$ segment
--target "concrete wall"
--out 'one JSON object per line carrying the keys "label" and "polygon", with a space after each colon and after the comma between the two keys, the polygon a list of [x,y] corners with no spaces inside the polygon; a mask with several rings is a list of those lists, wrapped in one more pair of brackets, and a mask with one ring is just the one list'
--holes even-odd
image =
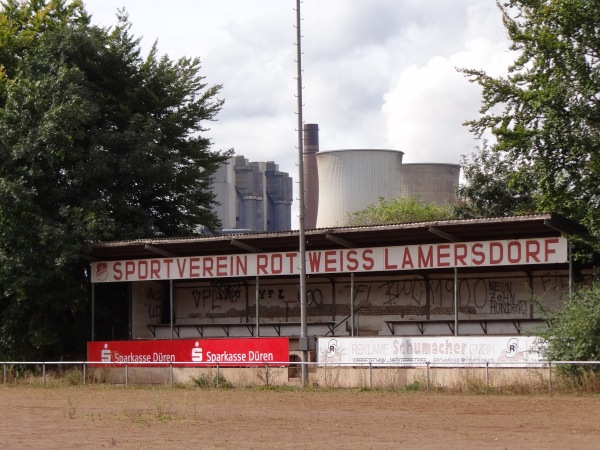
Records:
{"label": "concrete wall", "polygon": [[[486,387],[509,388],[514,392],[527,391],[547,392],[549,388],[549,377],[557,378],[547,367],[505,368],[478,366],[457,368],[435,367],[402,367],[386,368],[319,366],[313,363],[309,366],[308,375],[309,386],[315,386],[327,388],[362,388],[397,389],[408,386],[416,390],[434,390],[441,387],[466,392],[486,392]],[[90,380],[94,382],[126,384],[194,384],[194,379],[205,377],[212,381],[216,379],[218,375],[221,382],[226,381],[236,387],[271,386],[299,386],[301,381],[299,367],[292,365],[288,367],[265,367],[229,368],[224,367],[190,368],[173,367],[151,368],[129,367],[126,374],[125,367],[113,368],[90,369]]]}
{"label": "concrete wall", "polygon": [[[411,275],[356,277],[353,283],[345,273],[333,278],[310,277],[307,282],[307,307],[308,335],[313,336],[349,336],[353,327],[357,336],[450,336],[455,320],[453,275],[432,274],[426,277]],[[568,290],[568,271],[532,271],[529,276],[519,272],[507,273],[487,273],[460,275],[458,284],[459,304],[459,335],[511,335],[531,329],[539,324],[540,316],[528,299],[533,295],[541,299],[542,306],[549,308],[560,306],[565,300]],[[206,337],[247,337],[255,334],[256,317],[256,284],[254,279],[244,280],[219,279],[199,282],[174,282],[174,307],[177,338],[193,338],[201,336],[196,325],[202,324],[202,335]],[[297,278],[263,278],[258,281],[260,336],[289,336],[296,337],[300,335],[300,310]],[[168,308],[168,291],[150,282],[135,282],[133,292],[133,338],[170,338],[170,327],[158,327],[154,337],[146,325],[166,323],[164,308]],[[354,303],[354,328],[349,319],[352,310],[351,297]],[[585,280],[590,283],[591,275],[587,273]]]}

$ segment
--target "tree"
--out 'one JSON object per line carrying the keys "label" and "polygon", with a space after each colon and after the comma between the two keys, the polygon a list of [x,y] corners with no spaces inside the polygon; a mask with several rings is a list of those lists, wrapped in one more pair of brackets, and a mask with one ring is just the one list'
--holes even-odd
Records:
{"label": "tree", "polygon": [[463,176],[469,182],[459,186],[457,193],[460,200],[455,207],[455,212],[458,217],[465,218],[471,218],[480,216],[495,217],[506,216],[512,214],[525,214],[535,211],[534,194],[529,183],[529,173],[528,166],[516,168],[506,161],[500,153],[492,150],[485,141],[480,151],[472,154],[470,160],[463,156],[461,162]]}
{"label": "tree", "polygon": [[454,215],[450,205],[440,206],[433,203],[423,202],[417,197],[406,198],[400,197],[388,200],[381,197],[378,203],[373,204],[362,210],[348,214],[347,226],[362,226],[378,224],[405,223],[432,221],[449,219]]}
{"label": "tree", "polygon": [[[546,329],[538,330],[537,334],[549,342],[545,357],[551,361],[598,361],[600,356],[600,284],[596,282],[592,286],[583,288],[576,292],[571,300],[565,302],[560,309],[553,311],[543,311],[547,325]],[[600,371],[597,366],[586,366],[560,365],[560,369],[569,375],[582,376],[587,370]]]}
{"label": "tree", "polygon": [[[510,0],[498,5],[502,13],[504,25],[512,42],[511,48],[517,55],[515,62],[509,67],[507,76],[495,78],[480,70],[461,69],[472,80],[483,87],[481,117],[467,123],[478,138],[489,132],[497,139],[490,149],[498,161],[502,161],[503,170],[510,170],[510,179],[518,181],[519,189],[528,183],[532,200],[527,202],[537,211],[550,211],[560,213],[587,226],[596,237],[600,234],[600,99],[600,4],[594,0]],[[518,203],[505,205],[507,213],[516,212],[522,205]],[[477,190],[463,191],[472,202],[477,196]],[[482,174],[486,173],[485,158],[480,166]],[[478,174],[474,172],[466,182],[473,182]]]}
{"label": "tree", "polygon": [[0,357],[53,357],[72,350],[72,343],[84,344],[88,320],[84,315],[89,297],[85,266],[79,257],[91,241],[192,235],[200,224],[212,229],[220,224],[212,208],[216,200],[210,188],[212,174],[230,153],[211,151],[204,122],[214,120],[224,101],[217,98],[221,86],[208,87],[200,74],[200,59],[158,57],[155,45],[145,59],[140,56],[139,41],[131,36],[127,15],[121,12],[115,28],[95,27],[80,1],[51,0],[4,1],[0,16]]}

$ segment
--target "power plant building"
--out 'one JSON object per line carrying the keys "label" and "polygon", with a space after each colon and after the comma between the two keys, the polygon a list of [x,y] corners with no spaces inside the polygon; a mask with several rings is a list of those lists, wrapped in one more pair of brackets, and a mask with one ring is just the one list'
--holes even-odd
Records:
{"label": "power plant building", "polygon": [[[309,229],[345,226],[351,214],[378,202],[381,198],[418,197],[423,201],[440,205],[456,200],[456,187],[459,182],[460,168],[459,164],[425,163],[403,164],[403,151],[388,149],[347,149],[319,151],[319,129],[317,124],[305,124],[303,128],[304,138],[305,227]],[[291,230],[293,180],[287,173],[279,171],[279,166],[272,161],[262,162],[251,162],[243,156],[233,156],[217,170],[213,178],[213,188],[218,204],[215,211],[222,223],[222,232],[274,232]]]}
{"label": "power plant building", "polygon": [[305,124],[304,129],[305,206],[306,228],[344,227],[349,219],[349,215],[376,203],[381,199],[418,197],[421,201],[442,205],[456,200],[456,188],[459,182],[460,168],[459,164],[425,163],[402,164],[404,152],[390,149],[350,149],[332,150],[319,152],[318,126],[314,124]]}
{"label": "power plant building", "polygon": [[279,171],[278,165],[271,161],[265,162],[249,162],[244,156],[233,156],[217,170],[213,178],[213,191],[219,204],[216,208],[216,212],[222,223],[222,231],[235,230],[265,232],[271,232],[291,230],[291,207],[293,196],[293,182],[291,177],[286,173]]}

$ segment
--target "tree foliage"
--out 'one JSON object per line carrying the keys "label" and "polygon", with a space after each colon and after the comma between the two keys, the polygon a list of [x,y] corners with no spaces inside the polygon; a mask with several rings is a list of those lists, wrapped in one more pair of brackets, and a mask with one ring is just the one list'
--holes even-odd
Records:
{"label": "tree foliage", "polygon": [[347,226],[362,226],[380,224],[405,223],[432,221],[448,219],[453,217],[453,210],[450,205],[440,206],[433,203],[423,202],[417,197],[403,198],[405,197],[396,197],[398,198],[388,199],[380,198],[377,203],[370,205],[366,208],[357,212],[349,213]]}
{"label": "tree foliage", "polygon": [[194,234],[199,223],[213,229],[220,224],[212,209],[215,200],[211,188],[211,175],[230,153],[210,151],[211,141],[204,136],[206,122],[214,119],[224,102],[217,98],[221,86],[207,86],[200,74],[200,59],[158,57],[155,45],[146,57],[142,57],[138,39],[131,36],[127,15],[120,11],[117,26],[106,28],[94,26],[81,1],[49,0],[4,0],[0,12],[0,357],[41,357],[68,352],[71,342],[85,342],[83,335],[90,321],[84,313],[89,296],[84,267],[79,257],[91,241]]}
{"label": "tree foliage", "polygon": [[485,141],[483,145],[479,151],[472,154],[470,160],[463,156],[461,162],[463,176],[469,182],[458,187],[458,198],[464,200],[458,202],[455,208],[457,216],[463,218],[470,218],[479,216],[496,217],[518,214],[526,214],[535,211],[534,195],[529,182],[529,174],[528,167],[514,168],[500,153],[493,150]]}
{"label": "tree foliage", "polygon": [[[474,169],[479,167],[482,175],[490,175],[487,171],[488,158],[492,157],[499,163],[509,190],[517,187],[519,192],[528,185],[530,198],[525,204],[537,212],[548,211],[560,213],[587,226],[594,235],[600,235],[600,85],[600,3],[595,0],[510,0],[498,4],[502,12],[504,25],[512,42],[511,48],[517,56],[505,77],[493,77],[480,70],[462,69],[471,81],[478,83],[483,88],[481,116],[467,123],[478,138],[490,133],[496,138],[489,154],[474,162]],[[497,186],[497,178],[488,176],[487,181],[479,186],[481,190],[462,190],[467,199],[476,207],[477,196],[488,196],[491,203]],[[505,214],[519,212],[523,205],[519,202],[509,203],[503,205]],[[467,182],[478,186],[478,172],[467,173]]]}
{"label": "tree foliage", "polygon": [[[565,301],[561,308],[555,311],[544,311],[548,327],[537,334],[546,339],[548,343],[546,358],[551,361],[600,361],[600,283],[595,283],[590,287],[583,288],[575,293],[570,301]],[[558,366],[564,371],[572,375],[580,375],[585,371],[589,369],[600,371],[598,367],[591,366],[587,367],[575,366]]]}

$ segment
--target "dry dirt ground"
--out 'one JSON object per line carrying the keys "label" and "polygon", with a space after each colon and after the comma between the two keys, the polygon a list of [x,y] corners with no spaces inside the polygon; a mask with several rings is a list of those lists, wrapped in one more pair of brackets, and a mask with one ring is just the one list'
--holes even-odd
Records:
{"label": "dry dirt ground", "polygon": [[456,395],[440,393],[343,390],[280,390],[234,389],[229,390],[169,387],[151,388],[103,386],[39,387],[0,385],[0,449],[36,448],[84,449],[105,448],[130,449],[248,448],[341,449],[595,449],[600,448],[600,395]]}

